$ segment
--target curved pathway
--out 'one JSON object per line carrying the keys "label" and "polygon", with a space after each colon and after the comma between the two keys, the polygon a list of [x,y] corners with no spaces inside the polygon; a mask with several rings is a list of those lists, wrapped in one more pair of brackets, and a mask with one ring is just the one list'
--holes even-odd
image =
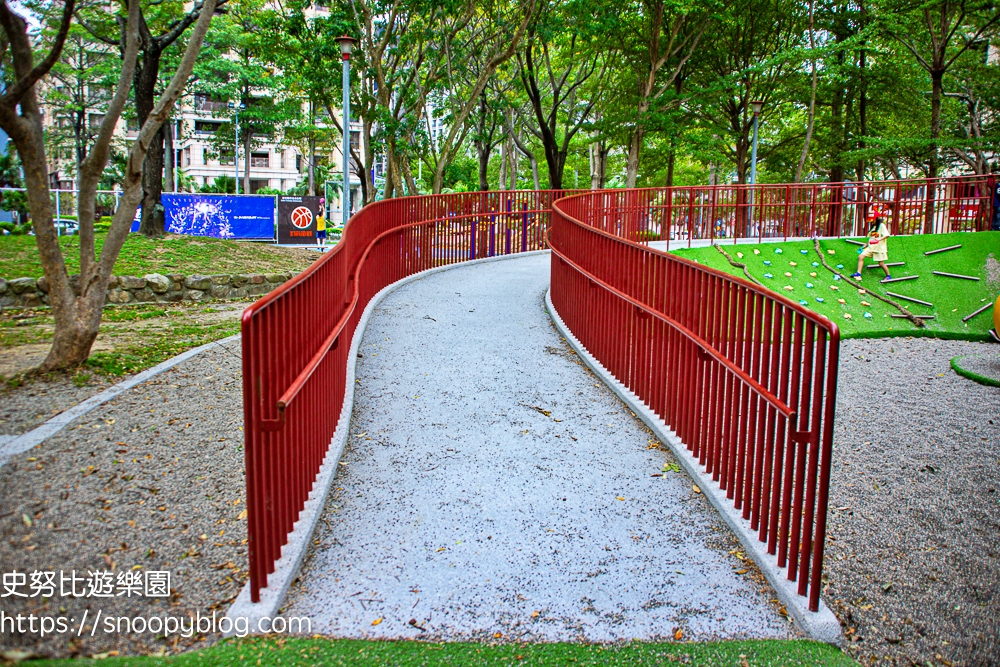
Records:
{"label": "curved pathway", "polygon": [[314,632],[346,637],[417,637],[451,639],[611,640],[673,638],[679,628],[684,638],[787,637],[795,632],[773,602],[773,593],[751,564],[742,562],[740,545],[684,474],[663,468],[674,463],[637,418],[581,364],[556,332],[543,306],[549,278],[549,256],[537,255],[439,272],[399,288],[377,307],[363,340],[349,444],[309,555],[282,613],[312,618]]}

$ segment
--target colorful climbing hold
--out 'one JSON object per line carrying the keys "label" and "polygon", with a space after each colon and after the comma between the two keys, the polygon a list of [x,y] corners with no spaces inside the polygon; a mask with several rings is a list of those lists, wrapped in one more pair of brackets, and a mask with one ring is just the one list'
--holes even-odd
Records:
{"label": "colorful climbing hold", "polygon": [[812,283],[806,282],[805,285],[805,287],[810,289],[814,287]]}
{"label": "colorful climbing hold", "polygon": [[808,305],[808,302],[804,300],[801,300],[799,301],[800,305],[804,305],[802,306]]}
{"label": "colorful climbing hold", "polygon": [[768,260],[764,260],[763,263],[764,265],[769,266],[771,265],[771,262]]}
{"label": "colorful climbing hold", "polygon": [[863,315],[865,318],[870,319],[872,318],[872,314],[870,312],[866,311]]}
{"label": "colorful climbing hold", "polygon": [[782,254],[783,252],[781,248],[775,248],[774,252],[777,254]]}
{"label": "colorful climbing hold", "polygon": [[737,252],[737,257],[742,259],[744,255],[743,254],[742,252]]}
{"label": "colorful climbing hold", "polygon": [[841,280],[840,276],[835,274],[833,277],[834,282],[835,281],[837,281]]}
{"label": "colorful climbing hold", "polygon": [[790,260],[789,265],[794,267],[797,266],[797,263],[793,261],[791,261]]}
{"label": "colorful climbing hold", "polygon": [[817,277],[817,273],[815,272],[811,272],[809,273],[810,277]]}
{"label": "colorful climbing hold", "polygon": [[812,265],[814,267],[818,267],[819,265],[819,263],[817,262],[812,262],[811,266]]}
{"label": "colorful climbing hold", "polygon": [[836,267],[838,269],[843,269],[844,267],[844,265],[842,264],[837,264]]}
{"label": "colorful climbing hold", "polygon": [[773,278],[773,275],[770,273],[766,273],[765,272],[764,277],[769,279]]}
{"label": "colorful climbing hold", "polygon": [[852,319],[852,315],[849,313],[844,313],[844,318],[847,319]]}
{"label": "colorful climbing hold", "polygon": [[833,255],[835,254],[835,250],[833,249],[829,249],[827,250],[828,254]]}
{"label": "colorful climbing hold", "polygon": [[786,277],[790,277],[793,275],[789,272],[785,272],[784,274]]}
{"label": "colorful climbing hold", "polygon": [[789,285],[785,285],[783,289],[790,291],[794,290],[793,289],[793,287]]}
{"label": "colorful climbing hold", "polygon": [[816,297],[816,301],[821,303],[825,302],[824,298],[822,297]]}
{"label": "colorful climbing hold", "polygon": [[861,300],[861,305],[868,307],[869,307],[872,305],[868,302],[863,300],[862,302]]}
{"label": "colorful climbing hold", "polygon": [[842,298],[839,298],[837,303],[844,304],[846,303],[846,300]]}
{"label": "colorful climbing hold", "polygon": [[754,247],[753,252],[755,255],[759,255],[760,254],[760,250],[755,248]]}

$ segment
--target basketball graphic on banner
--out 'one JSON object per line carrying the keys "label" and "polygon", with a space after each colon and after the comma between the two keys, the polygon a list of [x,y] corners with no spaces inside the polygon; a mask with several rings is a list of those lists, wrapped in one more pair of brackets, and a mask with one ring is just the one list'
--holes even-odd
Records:
{"label": "basketball graphic on banner", "polygon": [[313,214],[309,208],[305,206],[299,206],[292,211],[290,217],[292,224],[297,228],[302,229],[306,229],[312,224]]}
{"label": "basketball graphic on banner", "polygon": [[312,244],[316,242],[316,222],[321,209],[319,196],[299,196],[283,195],[278,197],[277,226],[277,238],[279,244]]}

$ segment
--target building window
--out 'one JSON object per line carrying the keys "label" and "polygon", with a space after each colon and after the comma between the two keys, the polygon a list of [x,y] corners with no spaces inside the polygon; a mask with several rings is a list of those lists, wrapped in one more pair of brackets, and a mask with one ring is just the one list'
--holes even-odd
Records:
{"label": "building window", "polygon": [[255,194],[261,190],[261,189],[269,187],[269,179],[250,179],[250,193]]}
{"label": "building window", "polygon": [[352,129],[351,133],[351,149],[355,151],[359,150],[360,146],[360,131],[353,131]]}
{"label": "building window", "polygon": [[234,165],[234,151],[231,149],[221,149],[219,152],[218,158],[220,165]]}
{"label": "building window", "polygon": [[270,154],[266,152],[255,152],[251,154],[251,168],[270,168]]}
{"label": "building window", "polygon": [[300,154],[296,154],[295,157],[295,170],[301,173],[302,169],[302,157]]}
{"label": "building window", "polygon": [[196,111],[204,111],[211,112],[222,111],[228,108],[226,99],[205,93],[196,93],[194,96],[194,105]]}
{"label": "building window", "polygon": [[104,117],[104,114],[94,113],[90,113],[88,116],[88,123],[91,129],[98,129],[103,121]]}
{"label": "building window", "polygon": [[195,123],[195,133],[200,134],[213,134],[222,126],[221,122],[198,120]]}

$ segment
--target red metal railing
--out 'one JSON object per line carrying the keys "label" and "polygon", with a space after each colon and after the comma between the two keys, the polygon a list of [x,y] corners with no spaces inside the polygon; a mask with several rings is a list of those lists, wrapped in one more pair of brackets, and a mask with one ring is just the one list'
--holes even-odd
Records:
{"label": "red metal railing", "polygon": [[651,214],[670,193],[658,190],[605,190],[566,198],[554,203],[549,242],[552,251],[551,298],[558,313],[586,349],[672,428],[733,502],[792,581],[798,580],[798,593],[809,596],[809,609],[818,610],[825,533],[840,334],[834,323],[765,288],[634,242],[648,229]]}
{"label": "red metal railing", "polygon": [[691,240],[781,239],[818,236],[864,236],[868,230],[864,220],[873,204],[887,209],[892,235],[989,230],[993,214],[992,194],[995,184],[995,176],[963,176],[938,179],[912,179],[882,182],[697,186],[646,190],[641,205],[645,213],[644,224],[639,226],[637,240],[659,239],[690,244]]}
{"label": "red metal railing", "polygon": [[[887,183],[695,188],[595,192],[563,201],[552,236],[559,261],[553,263],[552,295],[559,312],[588,349],[664,418],[703,461],[785,567],[816,609],[823,550],[839,332],[832,323],[769,291],[637,244],[659,233],[678,238],[713,238],[716,219],[726,234],[765,238],[825,233],[858,234],[868,201],[893,199],[893,226],[897,233],[986,228],[991,217],[991,179],[975,178]],[[435,266],[544,248],[553,202],[570,191],[517,191],[401,198],[370,204],[351,219],[340,243],[311,267],[246,310],[242,321],[247,490],[251,596],[256,602],[303,507],[339,422],[346,391],[347,354],[364,308],[382,288],[402,278]],[[916,224],[911,211],[924,211]]]}
{"label": "red metal railing", "polygon": [[391,199],[367,206],[351,219],[339,244],[301,274],[252,305],[242,314],[246,474],[251,596],[256,602],[306,501],[339,422],[345,395],[347,359],[355,329],[368,302],[383,288],[400,279],[435,266],[544,248],[552,200],[573,193],[566,191],[505,191]]}

